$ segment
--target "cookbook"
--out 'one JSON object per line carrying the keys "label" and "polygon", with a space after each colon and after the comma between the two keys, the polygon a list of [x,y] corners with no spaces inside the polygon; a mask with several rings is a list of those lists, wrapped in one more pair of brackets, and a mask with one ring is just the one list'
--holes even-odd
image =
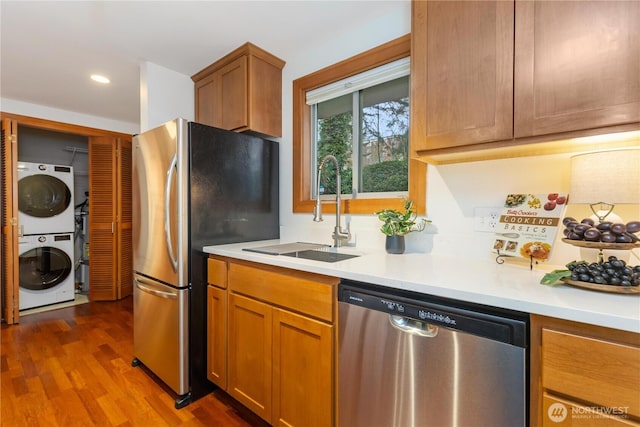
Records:
{"label": "cookbook", "polygon": [[569,195],[557,193],[537,194],[524,194],[507,194],[503,209],[497,223],[495,237],[493,244],[493,251],[501,255],[521,257],[533,260],[544,261],[548,259],[566,208]]}

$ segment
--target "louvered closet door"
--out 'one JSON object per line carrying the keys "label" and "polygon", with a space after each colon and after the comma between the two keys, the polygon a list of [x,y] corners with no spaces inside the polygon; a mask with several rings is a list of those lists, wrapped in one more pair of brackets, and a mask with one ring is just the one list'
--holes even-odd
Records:
{"label": "louvered closet door", "polygon": [[116,189],[117,180],[116,171],[116,159],[117,137],[90,137],[89,142],[89,296],[90,300],[115,300],[117,296],[117,245],[116,236],[117,232],[116,221],[117,194]]}
{"label": "louvered closet door", "polygon": [[19,286],[17,265],[19,261],[18,242],[18,222],[17,179],[14,180],[14,173],[17,169],[17,121],[2,118],[1,145],[1,171],[0,175],[2,199],[0,259],[0,276],[3,316],[6,323],[10,324],[19,323]]}
{"label": "louvered closet door", "polygon": [[118,281],[117,297],[120,299],[132,294],[133,290],[133,257],[132,234],[132,140],[127,140],[119,139],[118,144],[117,167],[117,191],[118,231],[117,240],[119,269],[118,267]]}

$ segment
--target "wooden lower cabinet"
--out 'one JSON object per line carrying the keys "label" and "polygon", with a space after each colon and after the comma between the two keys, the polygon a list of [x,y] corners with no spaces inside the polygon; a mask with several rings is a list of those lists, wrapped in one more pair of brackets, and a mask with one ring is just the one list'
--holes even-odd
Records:
{"label": "wooden lower cabinet", "polygon": [[[335,425],[335,360],[336,338],[335,334],[336,292],[339,279],[231,259],[221,264],[219,259],[209,261],[209,379],[224,389],[234,398],[272,425],[277,426],[323,427]],[[212,282],[225,283],[225,289],[211,285]],[[227,350],[225,363],[223,349]]]}
{"label": "wooden lower cabinet", "polygon": [[[591,407],[587,406],[546,393],[543,396],[543,412],[545,415],[541,424],[544,427],[609,427],[638,426],[639,424],[627,418],[626,408],[620,407],[611,408]],[[606,412],[602,412],[603,408]]]}
{"label": "wooden lower cabinet", "polygon": [[227,390],[227,290],[210,285],[207,290],[208,300],[207,304],[209,333],[207,355],[207,376],[209,380],[223,389]]}
{"label": "wooden lower cabinet", "polygon": [[532,426],[640,426],[640,334],[532,315],[531,352],[532,403],[531,408]]}
{"label": "wooden lower cabinet", "polygon": [[218,257],[209,256],[207,270],[207,280],[208,284],[207,295],[207,325],[208,329],[207,352],[207,378],[212,382],[225,390],[227,389],[227,345],[228,321],[227,280],[227,265],[226,261]]}
{"label": "wooden lower cabinet", "polygon": [[280,309],[273,309],[273,403],[272,425],[277,426],[332,426],[333,356],[333,327],[322,322]]}
{"label": "wooden lower cabinet", "polygon": [[272,407],[271,399],[272,395],[272,309],[270,305],[239,295],[231,293],[229,297],[229,357],[228,362],[229,372],[228,393],[266,421],[271,421]]}

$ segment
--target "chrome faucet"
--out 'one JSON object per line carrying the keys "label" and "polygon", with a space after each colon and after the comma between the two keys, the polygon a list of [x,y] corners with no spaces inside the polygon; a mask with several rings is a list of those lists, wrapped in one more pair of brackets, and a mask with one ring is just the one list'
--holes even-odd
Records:
{"label": "chrome faucet", "polygon": [[317,182],[316,195],[317,195],[313,219],[315,222],[319,222],[323,221],[322,214],[320,194],[320,180],[322,172],[326,162],[330,160],[335,164],[336,170],[336,223],[332,237],[334,241],[334,247],[340,247],[343,242],[348,242],[351,238],[349,223],[346,229],[342,229],[340,216],[341,214],[341,178],[338,160],[332,155],[326,155],[321,161],[318,167],[317,177],[316,182]]}

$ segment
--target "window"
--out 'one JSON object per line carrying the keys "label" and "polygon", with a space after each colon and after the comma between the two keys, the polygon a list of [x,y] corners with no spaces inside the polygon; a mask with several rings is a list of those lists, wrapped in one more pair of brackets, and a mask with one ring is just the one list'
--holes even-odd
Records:
{"label": "window", "polygon": [[[306,93],[306,100],[311,109],[311,124],[312,164],[316,170],[321,159],[328,154],[334,155],[340,164],[342,181],[341,193],[357,198],[368,197],[406,197],[408,193],[409,123],[409,58],[407,57]],[[321,194],[336,194],[335,170],[331,168],[323,174],[320,186]],[[317,197],[316,190],[315,174],[312,178],[312,198]]]}
{"label": "window", "polygon": [[[409,80],[407,67],[410,50],[410,37],[408,35],[294,81],[293,85],[294,101],[294,155],[293,212],[312,212],[315,197],[317,163],[325,154],[332,153],[340,161],[345,213],[371,214],[381,208],[402,207],[404,196],[412,199],[421,214],[425,211],[426,165],[410,158],[408,143],[408,114]],[[321,194],[335,194],[335,169],[331,165],[323,172]],[[345,80],[352,85],[347,91],[344,87]],[[391,175],[400,179],[390,180]],[[389,73],[393,69],[397,74]]]}

